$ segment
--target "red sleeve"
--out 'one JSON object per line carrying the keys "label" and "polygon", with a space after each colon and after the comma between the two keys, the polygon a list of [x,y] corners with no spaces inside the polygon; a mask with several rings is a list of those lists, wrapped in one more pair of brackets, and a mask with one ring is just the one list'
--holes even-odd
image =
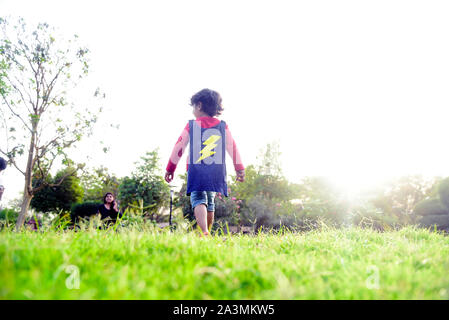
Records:
{"label": "red sleeve", "polygon": [[177,165],[183,154],[189,142],[189,124],[187,124],[187,125],[183,130],[174,147],[166,168],[166,172],[174,173],[176,169]]}
{"label": "red sleeve", "polygon": [[233,138],[231,133],[227,125],[226,126],[226,149],[228,153],[231,157],[232,158],[235,170],[238,171],[244,170],[244,167],[238,150],[234,139]]}

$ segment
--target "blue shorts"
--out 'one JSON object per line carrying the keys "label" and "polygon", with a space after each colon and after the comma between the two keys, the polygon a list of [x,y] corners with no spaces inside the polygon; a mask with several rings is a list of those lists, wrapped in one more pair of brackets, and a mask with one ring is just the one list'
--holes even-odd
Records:
{"label": "blue shorts", "polygon": [[206,205],[207,209],[207,211],[215,211],[215,206],[214,201],[216,193],[217,192],[207,191],[192,191],[190,197],[192,208],[193,209],[197,206],[201,204],[202,204]]}

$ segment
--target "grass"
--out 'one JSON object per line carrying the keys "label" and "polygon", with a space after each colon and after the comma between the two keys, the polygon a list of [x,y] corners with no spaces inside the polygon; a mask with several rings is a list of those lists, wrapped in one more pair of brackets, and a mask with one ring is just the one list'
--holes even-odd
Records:
{"label": "grass", "polygon": [[[177,232],[155,229],[151,231],[124,230],[116,232],[106,230],[26,232],[17,233],[6,230],[0,232],[0,299],[449,299],[449,293],[449,238],[439,233],[409,227],[401,230],[381,233],[366,229],[324,229],[298,234],[293,233],[226,236],[216,236],[201,240],[195,233]],[[79,273],[79,289],[76,288]]]}

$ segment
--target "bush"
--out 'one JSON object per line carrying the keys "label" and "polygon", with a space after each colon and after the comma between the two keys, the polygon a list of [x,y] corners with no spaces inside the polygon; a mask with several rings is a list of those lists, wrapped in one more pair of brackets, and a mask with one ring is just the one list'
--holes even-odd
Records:
{"label": "bush", "polygon": [[439,199],[427,199],[418,203],[415,207],[413,213],[416,215],[423,216],[444,215],[448,215],[449,213],[449,209],[446,208]]}
{"label": "bush", "polygon": [[102,203],[103,202],[98,202],[88,201],[88,202],[73,204],[71,210],[71,218],[72,222],[77,222],[79,218],[83,218],[88,217],[92,215],[94,215],[98,212],[98,208]]}
{"label": "bush", "polygon": [[373,189],[368,201],[372,203],[375,207],[380,209],[384,215],[388,216],[393,220],[398,220],[402,225],[410,223],[416,216],[412,215],[417,204],[425,199],[432,198],[437,198],[434,194],[437,190],[439,178],[425,178],[419,175],[414,175],[412,176],[404,176],[399,178],[395,178],[383,184],[379,185],[379,188]]}
{"label": "bush", "polygon": [[240,220],[240,215],[238,212],[238,204],[236,200],[232,200],[236,198],[226,197],[218,193],[217,192],[215,199],[215,212],[214,217],[216,222],[223,225],[227,223],[229,225],[239,225],[241,221]]}
{"label": "bush", "polygon": [[429,216],[424,216],[419,222],[420,227],[425,227],[427,228],[436,226],[438,230],[444,230],[449,231],[449,215],[427,215]]}
{"label": "bush", "polygon": [[386,214],[381,209],[377,207],[372,203],[366,202],[353,207],[351,215],[352,225],[364,228],[370,228],[376,230],[383,231],[400,226],[407,224],[401,218],[393,214]]}
{"label": "bush", "polygon": [[[66,177],[59,186],[52,186],[54,187],[46,186],[35,194],[31,201],[30,206],[40,212],[49,212],[58,213],[62,211],[67,212],[71,210],[72,204],[82,201],[84,192],[80,184],[80,180],[75,173]],[[45,181],[43,181],[39,178],[33,178],[33,186],[35,187],[41,185],[42,183],[55,184],[59,183],[61,178],[69,172],[75,169],[67,167],[57,173],[55,177],[47,176]]]}
{"label": "bush", "polygon": [[257,195],[245,203],[244,207],[242,208],[241,215],[242,225],[253,225],[255,230],[259,230],[261,227],[272,228],[276,225],[277,218],[269,200],[260,195]]}
{"label": "bush", "polygon": [[151,206],[150,214],[154,214],[162,207],[168,207],[169,199],[168,195],[170,190],[164,179],[160,173],[159,164],[159,157],[157,149],[151,152],[147,152],[145,156],[141,157],[141,161],[131,175],[123,178],[119,186],[119,191],[118,198],[121,202],[123,208],[126,209],[132,204],[134,204],[140,200],[143,200],[143,207]]}
{"label": "bush", "polygon": [[449,178],[446,178],[440,183],[439,188],[439,194],[441,202],[449,211]]}
{"label": "bush", "polygon": [[181,208],[183,215],[184,218],[189,220],[191,222],[195,220],[194,213],[191,207],[190,196],[186,196],[187,184],[187,174],[182,174],[184,175],[180,175],[180,177],[183,181],[183,183],[179,192],[175,192],[175,195],[173,203],[173,209]]}
{"label": "bush", "polygon": [[0,211],[0,220],[2,223],[11,224],[15,223],[19,215],[19,212],[12,209],[5,208],[1,210]]}
{"label": "bush", "polygon": [[253,226],[254,231],[258,231],[260,229],[274,229],[285,228],[293,230],[304,230],[310,227],[317,219],[304,213],[303,209],[301,205],[295,205],[288,202],[276,202],[259,195],[254,197],[243,205],[241,210],[240,217],[241,224],[245,226]]}

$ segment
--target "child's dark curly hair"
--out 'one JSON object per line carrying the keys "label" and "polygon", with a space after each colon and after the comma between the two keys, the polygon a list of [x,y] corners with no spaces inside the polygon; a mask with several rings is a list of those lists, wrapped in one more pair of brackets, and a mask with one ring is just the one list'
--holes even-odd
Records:
{"label": "child's dark curly hair", "polygon": [[1,157],[0,158],[0,171],[5,170],[7,166],[7,164],[6,160]]}
{"label": "child's dark curly hair", "polygon": [[207,114],[212,117],[221,115],[222,111],[224,110],[222,106],[222,99],[219,93],[213,90],[208,89],[204,89],[192,96],[191,101],[191,106],[197,105],[200,101],[202,106],[201,110]]}

